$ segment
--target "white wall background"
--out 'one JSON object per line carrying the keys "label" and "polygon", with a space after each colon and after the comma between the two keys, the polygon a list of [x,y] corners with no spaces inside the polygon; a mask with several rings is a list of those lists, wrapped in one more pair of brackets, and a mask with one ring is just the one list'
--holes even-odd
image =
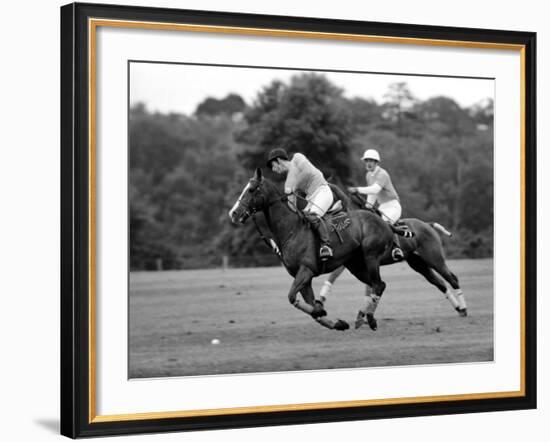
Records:
{"label": "white wall background", "polygon": [[[0,73],[0,189],[2,208],[0,219],[0,362],[0,439],[13,441],[25,440],[38,441],[58,439],[59,381],[59,54],[59,6],[64,3],[57,0],[28,1],[3,4],[0,31],[0,51],[2,58]],[[544,338],[549,335],[550,322],[541,320],[546,312],[550,312],[550,304],[545,295],[549,280],[543,280],[544,264],[548,256],[548,234],[541,228],[549,219],[549,208],[542,191],[550,185],[549,174],[542,174],[550,153],[543,147],[550,141],[542,123],[548,120],[546,105],[550,99],[546,82],[550,74],[547,56],[550,44],[547,12],[543,3],[530,0],[516,2],[465,0],[457,2],[394,0],[390,2],[362,2],[343,0],[322,3],[290,0],[263,2],[248,0],[217,0],[141,1],[121,0],[126,4],[288,15],[533,31],[538,32],[538,159],[539,181],[538,201],[539,227],[538,256],[539,330],[539,410],[297,426],[124,437],[120,440],[253,441],[360,439],[364,440],[442,442],[481,440],[517,441],[527,437],[544,441],[550,428],[550,391],[547,378],[550,350]]]}

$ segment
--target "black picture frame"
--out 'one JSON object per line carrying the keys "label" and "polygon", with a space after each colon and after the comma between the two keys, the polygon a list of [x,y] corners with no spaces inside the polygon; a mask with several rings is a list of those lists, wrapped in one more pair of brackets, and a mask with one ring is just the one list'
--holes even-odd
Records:
{"label": "black picture frame", "polygon": [[[73,438],[122,434],[230,428],[433,415],[536,408],[536,99],[536,33],[524,32],[321,19],[157,8],[74,3],[61,7],[61,434]],[[305,32],[364,35],[449,41],[517,45],[523,47],[524,115],[524,261],[523,286],[524,294],[524,394],[519,396],[362,406],[246,413],[209,416],[150,418],[131,420],[94,421],[91,410],[94,406],[90,393],[94,385],[89,373],[90,358],[90,258],[94,252],[88,233],[93,220],[90,215],[90,154],[87,148],[90,136],[89,117],[89,22],[90,18],[166,23],[177,23],[262,29],[274,29]]]}

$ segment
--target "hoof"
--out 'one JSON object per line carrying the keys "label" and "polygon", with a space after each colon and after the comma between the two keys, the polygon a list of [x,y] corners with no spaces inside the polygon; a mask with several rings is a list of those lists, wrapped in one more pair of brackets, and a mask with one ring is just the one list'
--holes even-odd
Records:
{"label": "hoof", "polygon": [[365,315],[362,311],[359,311],[356,318],[355,323],[355,329],[357,329],[366,324]]}
{"label": "hoof", "polygon": [[467,317],[468,316],[467,309],[465,308],[461,308],[457,307],[456,310],[458,312],[459,316],[463,317]]}
{"label": "hoof", "polygon": [[373,315],[369,313],[369,314],[366,315],[367,322],[370,328],[374,331],[378,330],[377,329],[377,322]]}
{"label": "hoof", "polygon": [[311,314],[311,316],[315,319],[326,316],[327,314],[326,310],[325,310],[322,302],[317,300],[314,303],[313,310]]}
{"label": "hoof", "polygon": [[346,321],[339,319],[335,322],[334,327],[335,330],[344,331],[348,329],[349,329],[349,325]]}

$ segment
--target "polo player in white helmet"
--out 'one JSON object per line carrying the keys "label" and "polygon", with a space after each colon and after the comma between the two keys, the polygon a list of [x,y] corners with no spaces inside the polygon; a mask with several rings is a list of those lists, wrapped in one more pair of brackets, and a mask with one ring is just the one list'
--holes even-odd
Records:
{"label": "polo player in white helmet", "polygon": [[[367,199],[366,206],[373,205],[377,202],[379,210],[384,220],[389,223],[394,224],[400,219],[402,210],[398,195],[392,183],[388,172],[379,165],[381,159],[377,150],[373,149],[367,149],[361,158],[365,165],[367,186],[363,187],[348,187],[349,193],[358,193],[367,195]],[[320,300],[325,303],[332,289],[332,284],[345,268],[343,266],[331,273],[321,288],[320,293]],[[401,261],[404,257],[403,252],[394,239],[392,251],[392,258],[396,261]],[[367,285],[367,309],[371,304],[371,289]]]}
{"label": "polo player in white helmet", "polygon": [[[367,196],[367,206],[371,206],[378,202],[378,208],[384,220],[391,224],[395,224],[400,218],[402,213],[402,209],[398,195],[392,183],[389,173],[379,165],[381,160],[378,151],[374,149],[367,149],[361,158],[365,165],[367,186],[363,187],[348,187],[349,193],[359,193]],[[392,252],[392,258],[396,261],[402,260],[404,256],[402,251],[395,243]]]}

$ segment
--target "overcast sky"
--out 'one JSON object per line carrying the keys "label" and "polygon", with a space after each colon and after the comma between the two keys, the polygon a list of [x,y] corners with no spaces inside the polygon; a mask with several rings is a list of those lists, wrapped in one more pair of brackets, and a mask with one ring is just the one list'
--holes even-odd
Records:
{"label": "overcast sky", "polygon": [[[287,83],[290,77],[306,71],[296,71],[256,68],[250,68],[147,63],[130,63],[130,103],[144,102],[149,110],[165,113],[174,112],[192,114],[199,103],[208,97],[223,98],[230,93],[239,94],[249,105],[261,89],[277,79]],[[371,98],[381,102],[391,83],[405,81],[415,97],[424,100],[431,97],[442,95],[452,98],[464,108],[480,101],[494,96],[494,81],[483,79],[449,78],[357,73],[339,73],[328,72],[324,73],[330,81],[344,90],[347,97]]]}

